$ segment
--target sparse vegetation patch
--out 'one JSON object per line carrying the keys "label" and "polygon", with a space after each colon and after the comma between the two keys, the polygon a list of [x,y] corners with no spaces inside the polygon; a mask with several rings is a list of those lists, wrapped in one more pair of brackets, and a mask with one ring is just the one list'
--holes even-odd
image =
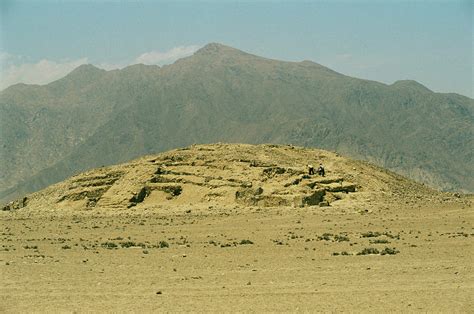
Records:
{"label": "sparse vegetation patch", "polygon": [[373,240],[368,241],[372,244],[384,244],[389,243],[391,242],[385,239],[375,239]]}
{"label": "sparse vegetation patch", "polygon": [[242,239],[244,240],[241,240],[239,244],[242,245],[254,244],[252,241],[247,239]]}
{"label": "sparse vegetation patch", "polygon": [[162,248],[169,248],[169,243],[165,241],[160,241],[159,243],[159,247]]}
{"label": "sparse vegetation patch", "polygon": [[395,248],[390,248],[386,247],[382,250],[380,251],[376,248],[368,247],[370,248],[365,248],[360,252],[357,253],[357,255],[394,255],[400,253],[400,251]]}
{"label": "sparse vegetation patch", "polygon": [[364,248],[362,251],[357,253],[357,255],[368,255],[379,254],[379,250],[376,248]]}
{"label": "sparse vegetation patch", "polygon": [[117,244],[116,244],[113,242],[103,242],[105,243],[101,243],[101,247],[108,249],[114,249],[118,247]]}
{"label": "sparse vegetation patch", "polygon": [[378,237],[382,235],[382,233],[378,232],[374,232],[371,231],[363,233],[360,235],[365,238],[374,237]]}
{"label": "sparse vegetation patch", "polygon": [[400,253],[400,251],[395,248],[390,248],[386,247],[379,253],[382,255],[394,255]]}

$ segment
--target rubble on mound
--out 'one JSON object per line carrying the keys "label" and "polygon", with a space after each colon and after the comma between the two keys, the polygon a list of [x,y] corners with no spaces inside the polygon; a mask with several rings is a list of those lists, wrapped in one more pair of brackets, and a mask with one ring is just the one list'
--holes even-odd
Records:
{"label": "rubble on mound", "polygon": [[130,202],[127,207],[129,208],[135,206],[139,203],[143,202],[146,197],[150,194],[150,189],[147,187],[143,187],[139,192],[132,196],[132,198],[128,201]]}
{"label": "rubble on mound", "polygon": [[12,211],[20,209],[25,207],[26,205],[27,207],[28,199],[27,197],[23,197],[23,198],[13,201],[9,202],[9,203],[2,207],[2,211]]}
{"label": "rubble on mound", "polygon": [[73,179],[68,188],[68,192],[62,195],[58,198],[57,203],[68,201],[78,201],[85,200],[85,206],[89,208],[96,206],[102,195],[108,191],[112,185],[124,175],[124,172],[120,171],[112,171],[104,174],[96,175],[88,175]]}
{"label": "rubble on mound", "polygon": [[[253,189],[251,188],[245,188],[238,190],[235,194],[235,198],[237,203],[248,206],[274,207],[277,206],[291,206],[298,207],[319,205],[320,206],[328,206],[333,202],[341,199],[340,194],[333,194],[336,192],[351,193],[356,191],[356,185],[348,182],[343,182],[343,178],[328,178],[320,179],[312,177],[308,175],[302,175],[292,181],[292,184],[283,183],[276,191],[274,190],[267,193],[261,187]],[[266,169],[272,169],[265,173],[275,173],[271,167]],[[293,185],[300,185],[300,188],[289,188]],[[278,174],[282,174],[286,172],[280,170]],[[299,184],[304,181],[308,181],[303,184]]]}

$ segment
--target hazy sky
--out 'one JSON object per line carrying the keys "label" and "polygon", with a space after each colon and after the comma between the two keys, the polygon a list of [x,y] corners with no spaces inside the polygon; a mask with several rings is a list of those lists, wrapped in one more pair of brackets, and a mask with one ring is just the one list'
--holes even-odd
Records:
{"label": "hazy sky", "polygon": [[230,1],[180,1],[176,2],[150,1],[19,1],[0,0],[1,22],[0,54],[2,79],[0,89],[17,82],[46,83],[61,77],[82,63],[91,63],[107,69],[122,67],[134,63],[165,64],[187,55],[209,42],[218,42],[265,57],[292,61],[311,60],[350,76],[375,80],[390,84],[399,79],[414,79],[437,92],[454,92],[473,97],[473,1]]}

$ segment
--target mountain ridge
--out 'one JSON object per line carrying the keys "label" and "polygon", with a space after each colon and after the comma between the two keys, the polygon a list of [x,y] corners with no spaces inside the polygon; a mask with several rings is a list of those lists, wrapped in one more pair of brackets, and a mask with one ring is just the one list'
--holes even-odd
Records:
{"label": "mountain ridge", "polygon": [[[313,65],[320,67],[342,76],[353,79],[381,84],[388,87],[393,86],[402,86],[407,87],[412,86],[416,86],[427,91],[439,94],[452,95],[457,95],[472,100],[470,97],[452,92],[434,92],[418,81],[411,79],[401,79],[390,84],[368,79],[363,79],[340,73],[311,60],[293,61],[285,61],[264,57],[249,53],[243,51],[217,42],[211,42],[200,48],[191,56],[181,58],[174,62],[182,62],[182,61],[192,57],[201,55],[208,56],[230,52],[237,54],[258,58],[263,60],[294,64]],[[94,73],[105,73],[127,71],[133,68],[141,67],[142,68],[158,68],[160,69],[171,66],[175,63],[166,65],[161,67],[157,65],[150,65],[139,63],[129,65],[121,69],[106,70],[88,62],[87,64],[81,64],[63,77],[47,84],[40,84],[18,83],[9,86],[0,92],[2,94],[6,91],[12,89],[30,87],[43,87],[63,80],[67,78],[69,79],[77,74]]]}

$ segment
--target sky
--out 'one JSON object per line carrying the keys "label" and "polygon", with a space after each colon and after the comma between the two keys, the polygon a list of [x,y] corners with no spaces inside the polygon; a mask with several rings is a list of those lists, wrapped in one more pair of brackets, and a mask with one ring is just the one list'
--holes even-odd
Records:
{"label": "sky", "polygon": [[289,61],[311,60],[346,75],[391,84],[398,80],[412,79],[437,92],[453,92],[474,98],[473,85],[473,0],[432,1],[393,1],[389,0],[357,1],[127,1],[71,1],[32,0],[28,1],[0,0],[0,90],[19,82],[37,84],[45,84],[62,77],[81,64],[90,63],[105,69],[121,68],[138,63],[164,65],[191,54],[207,43],[217,42],[264,57]]}

